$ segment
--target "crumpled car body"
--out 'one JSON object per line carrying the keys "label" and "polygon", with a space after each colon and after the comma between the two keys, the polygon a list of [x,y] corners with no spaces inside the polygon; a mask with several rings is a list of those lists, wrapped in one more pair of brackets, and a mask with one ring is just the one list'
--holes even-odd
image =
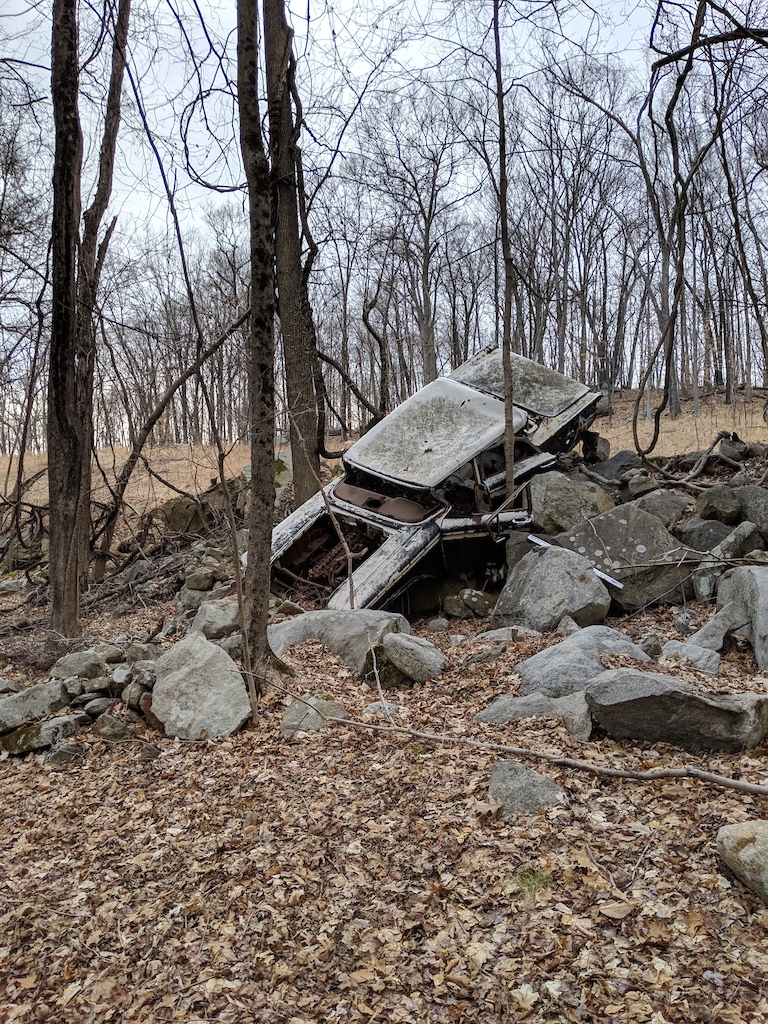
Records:
{"label": "crumpled car body", "polygon": [[601,396],[584,385],[523,357],[512,355],[515,441],[515,494],[507,496],[504,453],[504,382],[501,351],[494,348],[475,355],[450,375],[430,382],[370,429],[344,453],[344,473],[275,527],[272,542],[272,590],[279,596],[317,603],[333,609],[396,607],[419,580],[453,576],[481,579],[503,563],[503,542],[512,530],[529,527],[531,520],[525,501],[526,485],[534,475],[553,466],[557,454],[570,450],[592,423]]}

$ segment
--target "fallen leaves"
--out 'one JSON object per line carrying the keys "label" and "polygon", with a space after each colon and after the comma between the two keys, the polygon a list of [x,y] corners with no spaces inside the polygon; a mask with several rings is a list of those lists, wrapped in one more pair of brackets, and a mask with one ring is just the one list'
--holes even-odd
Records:
{"label": "fallen leaves", "polygon": [[[38,758],[0,762],[4,809],[0,830],[0,1021],[144,1024],[203,1021],[311,1024],[317,1021],[415,1022],[580,1021],[675,1022],[768,1019],[765,995],[767,910],[750,893],[724,876],[714,850],[714,834],[724,821],[763,816],[757,798],[691,782],[648,785],[586,775],[559,764],[541,767],[569,792],[569,805],[505,821],[486,793],[494,755],[484,750],[415,742],[413,737],[334,730],[285,744],[278,727],[285,700],[274,694],[257,729],[225,741],[188,745],[157,739],[160,756],[146,764],[132,746],[106,750],[94,743],[81,761],[55,769]],[[467,652],[443,640],[456,668],[440,681],[397,693],[398,722],[449,736],[494,740],[638,770],[679,765],[681,752],[662,746],[652,751],[611,743],[577,744],[556,720],[526,721],[493,731],[472,721],[494,694],[514,687],[514,648],[493,664],[466,664]],[[319,645],[307,644],[293,656],[302,673],[357,715],[373,696]],[[697,763],[711,771],[754,779],[763,763],[755,756],[709,755]]]}

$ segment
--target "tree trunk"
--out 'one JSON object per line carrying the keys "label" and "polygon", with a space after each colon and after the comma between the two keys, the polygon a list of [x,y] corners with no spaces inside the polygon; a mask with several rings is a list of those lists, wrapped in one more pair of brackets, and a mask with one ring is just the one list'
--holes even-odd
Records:
{"label": "tree trunk", "polygon": [[252,480],[249,525],[249,564],[246,579],[246,596],[248,611],[247,636],[254,676],[249,682],[252,703],[264,677],[270,656],[267,634],[269,609],[271,537],[274,518],[274,246],[269,165],[262,142],[258,93],[257,0],[238,0],[237,84],[240,125],[240,143],[248,190],[249,207],[251,290],[249,385],[251,405],[251,452]]}
{"label": "tree trunk", "polygon": [[292,52],[292,33],[286,22],[283,0],[264,0],[264,41],[266,62],[270,149],[275,200],[275,251],[278,310],[283,341],[287,396],[289,411],[295,499],[298,506],[319,490],[318,398],[314,384],[317,365],[314,332],[308,295],[302,280],[301,239],[297,191],[296,156],[296,136],[292,108],[292,88],[294,77],[294,60]]}
{"label": "tree trunk", "polygon": [[49,460],[50,528],[49,572],[52,602],[51,628],[66,636],[78,634],[80,583],[83,573],[82,554],[88,540],[89,488],[83,495],[84,467],[90,463],[90,438],[83,414],[83,399],[90,405],[91,396],[82,394],[83,385],[90,379],[87,354],[78,351],[77,285],[77,256],[81,208],[82,137],[78,104],[79,78],[77,0],[54,0],[52,42],[52,91],[55,137],[52,236],[52,314],[48,393],[48,424],[47,437]]}

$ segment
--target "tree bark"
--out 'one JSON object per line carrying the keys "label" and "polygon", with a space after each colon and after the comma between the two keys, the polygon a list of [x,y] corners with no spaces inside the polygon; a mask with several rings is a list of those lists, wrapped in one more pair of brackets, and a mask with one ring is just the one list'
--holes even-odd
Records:
{"label": "tree bark", "polygon": [[269,607],[271,539],[275,505],[274,461],[274,245],[269,164],[263,146],[258,98],[258,44],[256,0],[238,0],[237,84],[240,127],[240,143],[248,190],[250,235],[251,300],[249,353],[249,385],[251,408],[251,450],[252,482],[249,524],[249,563],[246,578],[246,600],[248,612],[247,636],[254,676],[248,683],[253,707],[255,693],[261,689],[271,655],[267,639]]}
{"label": "tree bark", "polygon": [[82,507],[89,498],[89,488],[83,495],[84,467],[90,460],[90,438],[82,415],[83,387],[90,378],[87,355],[78,348],[77,283],[77,256],[81,208],[82,137],[78,103],[79,82],[77,0],[54,0],[52,40],[52,91],[55,137],[53,184],[52,253],[52,315],[49,368],[47,440],[49,457],[50,531],[49,571],[52,602],[51,627],[66,636],[78,634],[80,583],[83,571],[82,553],[87,542],[88,520],[83,521]]}
{"label": "tree bark", "polygon": [[292,33],[286,21],[283,0],[263,0],[264,32],[269,128],[269,143],[274,194],[275,226],[275,253],[278,312],[283,340],[287,398],[289,412],[295,500],[298,506],[319,490],[318,396],[315,387],[315,373],[318,372],[314,328],[308,294],[302,271],[301,234],[297,193],[296,144],[297,129],[294,125],[292,105],[292,88],[294,77],[294,59],[292,51]]}

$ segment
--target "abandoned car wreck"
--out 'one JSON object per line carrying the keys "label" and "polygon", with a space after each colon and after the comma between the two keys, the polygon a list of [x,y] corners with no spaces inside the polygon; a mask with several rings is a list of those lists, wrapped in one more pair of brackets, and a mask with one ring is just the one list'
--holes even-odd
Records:
{"label": "abandoned car wreck", "polygon": [[507,496],[504,456],[504,382],[501,352],[495,349],[479,353],[450,374],[426,385],[363,435],[343,456],[344,472],[274,528],[272,544],[272,589],[278,596],[310,598],[332,609],[394,607],[423,580],[466,575],[478,580],[496,575],[503,560],[503,542],[511,531],[531,524],[524,494],[531,477],[553,466],[557,454],[569,451],[593,422],[601,395],[557,372],[523,357],[512,355],[515,444],[515,490]]}

